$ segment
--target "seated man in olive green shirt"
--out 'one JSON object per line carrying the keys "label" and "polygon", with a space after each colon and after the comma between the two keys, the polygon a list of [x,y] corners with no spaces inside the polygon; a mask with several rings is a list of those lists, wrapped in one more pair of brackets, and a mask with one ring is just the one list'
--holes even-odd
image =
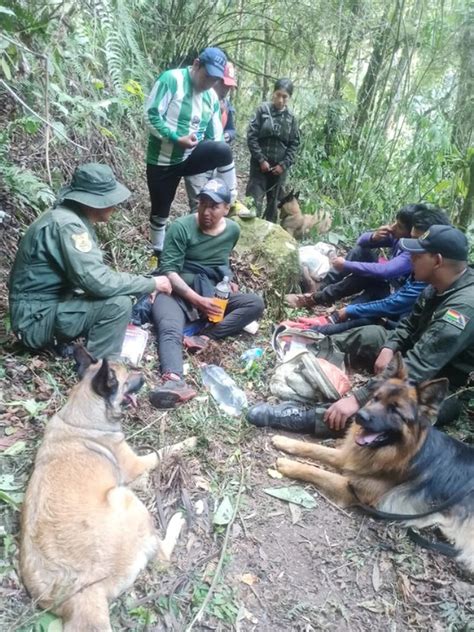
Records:
{"label": "seated man in olive green shirt", "polygon": [[116,180],[112,170],[106,165],[92,163],[77,167],[70,184],[60,191],[56,207],[44,213],[31,224],[20,242],[9,280],[9,302],[12,328],[20,341],[28,348],[39,349],[67,342],[81,336],[87,337],[87,350],[98,359],[119,357],[132,307],[131,295],[159,292],[171,293],[171,287],[167,278],[162,276],[152,278],[114,271],[103,262],[103,254],[99,248],[93,225],[98,222],[108,222],[117,205],[130,197],[130,191]]}
{"label": "seated man in olive green shirt", "polygon": [[261,316],[264,308],[263,300],[258,295],[238,293],[236,284],[231,284],[231,294],[222,320],[214,325],[206,320],[221,313],[213,300],[215,287],[224,277],[233,278],[229,265],[229,256],[240,236],[239,225],[225,217],[229,210],[231,195],[227,186],[220,180],[210,180],[201,191],[197,213],[180,218],[173,222],[167,232],[163,254],[160,264],[159,273],[168,276],[173,291],[171,296],[157,295],[153,305],[153,321],[157,332],[159,357],[163,383],[150,393],[150,402],[158,408],[168,408],[192,398],[197,393],[183,381],[183,331],[187,323],[199,323],[203,326],[201,339],[211,338],[219,339],[238,333],[248,324]]}

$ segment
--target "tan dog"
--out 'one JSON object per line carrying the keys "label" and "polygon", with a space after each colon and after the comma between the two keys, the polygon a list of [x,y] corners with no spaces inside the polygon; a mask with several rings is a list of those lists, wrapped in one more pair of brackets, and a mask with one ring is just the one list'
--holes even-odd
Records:
{"label": "tan dog", "polygon": [[328,232],[331,226],[332,222],[328,213],[324,211],[320,211],[312,215],[303,214],[300,208],[298,200],[299,196],[299,191],[295,194],[293,190],[279,201],[278,207],[280,210],[280,224],[288,233],[296,239],[301,240],[315,225],[319,235]]}
{"label": "tan dog", "polygon": [[20,556],[22,578],[30,594],[39,605],[63,617],[65,632],[111,631],[108,603],[133,584],[138,574],[157,553],[168,560],[185,521],[179,513],[172,516],[164,542],[160,541],[147,508],[127,486],[141,475],[157,466],[158,458],[156,452],[139,457],[126,442],[120,426],[121,406],[124,401],[131,401],[143,383],[142,375],[128,371],[124,366],[106,361],[96,362],[83,350],[80,354],[82,379],[74,388],[66,404],[48,423],[43,441],[38,451],[23,505]]}
{"label": "tan dog", "polygon": [[[397,519],[419,527],[437,525],[448,540],[455,544],[452,554],[472,572],[474,571],[474,449],[432,427],[439,406],[446,394],[448,381],[444,378],[424,383],[418,386],[408,380],[401,357],[398,353],[389,370],[392,376],[377,387],[372,399],[355,417],[341,447],[337,449],[278,436],[271,438],[275,447],[301,458],[314,460],[337,471],[337,473],[286,458],[278,458],[277,469],[286,476],[311,482],[343,506],[361,503],[391,515],[400,514]],[[408,519],[407,514],[414,515],[414,519]]]}

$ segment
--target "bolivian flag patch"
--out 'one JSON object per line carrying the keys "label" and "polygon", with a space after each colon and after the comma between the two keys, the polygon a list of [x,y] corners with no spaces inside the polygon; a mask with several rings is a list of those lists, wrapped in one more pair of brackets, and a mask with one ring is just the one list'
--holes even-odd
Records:
{"label": "bolivian flag patch", "polygon": [[448,309],[442,318],[442,320],[446,321],[462,330],[463,330],[469,321],[469,318],[457,311],[453,309]]}

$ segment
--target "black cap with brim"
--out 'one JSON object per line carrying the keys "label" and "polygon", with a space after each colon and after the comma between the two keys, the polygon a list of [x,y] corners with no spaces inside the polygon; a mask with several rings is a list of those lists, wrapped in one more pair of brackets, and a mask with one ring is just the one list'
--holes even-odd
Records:
{"label": "black cap with brim", "polygon": [[412,253],[421,253],[428,252],[428,250],[422,247],[419,239],[407,238],[401,238],[400,241],[400,247],[405,251]]}
{"label": "black cap with brim", "polygon": [[231,201],[231,194],[229,189],[225,183],[217,179],[210,179],[204,186],[199,193],[199,197],[204,196],[208,197],[215,202],[229,204]]}
{"label": "black cap with brim", "polygon": [[201,192],[198,197],[207,197],[213,200],[214,202],[219,203],[228,203],[228,202],[216,193],[212,192]]}
{"label": "black cap with brim", "polygon": [[73,176],[71,183],[61,189],[58,195],[58,204],[65,200],[72,200],[93,208],[99,209],[103,209],[115,206],[122,203],[130,197],[131,193],[128,188],[116,180],[111,168],[106,165],[95,163],[90,163],[77,168]]}
{"label": "black cap with brim", "polygon": [[464,233],[455,227],[448,225],[432,225],[419,239],[407,238],[400,239],[400,246],[402,250],[415,254],[429,253],[434,254],[440,254],[443,258],[459,261],[467,261],[469,248],[467,239]]}

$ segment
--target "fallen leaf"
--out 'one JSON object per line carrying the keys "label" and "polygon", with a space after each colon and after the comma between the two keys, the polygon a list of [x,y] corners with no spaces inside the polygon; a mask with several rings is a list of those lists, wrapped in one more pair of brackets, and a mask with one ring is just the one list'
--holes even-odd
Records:
{"label": "fallen leaf", "polygon": [[266,470],[268,471],[267,472],[270,477],[276,479],[282,479],[283,477],[283,475],[278,471],[274,469],[270,468]]}
{"label": "fallen leaf", "polygon": [[385,612],[384,602],[379,602],[375,600],[366,600],[368,601],[361,602],[359,605],[363,608],[367,610],[376,614],[384,614]]}
{"label": "fallen leaf", "polygon": [[63,629],[61,619],[49,613],[45,612],[39,618],[36,622],[35,628],[40,632],[61,632]]}
{"label": "fallen leaf", "polygon": [[15,482],[13,474],[4,474],[0,476],[0,490],[5,491],[10,491],[15,490],[22,487],[22,484],[18,482]]}
{"label": "fallen leaf", "polygon": [[290,502],[289,507],[289,508],[292,520],[292,524],[295,524],[300,521],[300,520],[302,516],[302,509],[298,505],[291,503]]}
{"label": "fallen leaf", "polygon": [[41,369],[46,367],[46,363],[38,358],[34,358],[29,364],[29,368],[41,368]]}
{"label": "fallen leaf", "polygon": [[240,581],[250,586],[251,586],[258,582],[258,577],[255,575],[251,573],[245,573],[239,577]]}
{"label": "fallen leaf", "polygon": [[2,452],[3,456],[15,456],[23,452],[26,446],[26,442],[24,441],[15,441],[17,442],[12,445],[11,445],[6,449]]}
{"label": "fallen leaf", "polygon": [[241,622],[245,620],[250,622],[255,625],[258,623],[258,619],[249,611],[245,607],[243,604],[241,604],[238,611],[236,621],[236,632],[247,632],[249,628],[247,623],[243,627]]}
{"label": "fallen leaf", "polygon": [[195,506],[195,511],[196,515],[200,515],[204,512],[205,504],[204,506],[204,502],[201,498],[200,500],[196,501]]}
{"label": "fallen leaf", "polygon": [[214,515],[213,519],[213,523],[220,526],[224,526],[230,523],[233,513],[233,508],[230,500],[228,496],[225,496],[221,502]]}
{"label": "fallen leaf", "polygon": [[26,436],[26,432],[21,430],[17,430],[14,434],[10,434],[7,436],[0,438],[0,450],[4,450],[8,448],[14,444],[17,440]]}
{"label": "fallen leaf", "polygon": [[398,578],[399,588],[402,594],[405,601],[410,601],[412,592],[411,584],[407,576],[400,572],[398,572]]}
{"label": "fallen leaf", "polygon": [[377,561],[375,561],[372,571],[372,584],[375,591],[376,592],[378,592],[381,586],[380,570]]}
{"label": "fallen leaf", "polygon": [[209,483],[204,477],[200,476],[196,476],[194,480],[195,480],[195,486],[206,491],[210,491],[210,485]]}
{"label": "fallen leaf", "polygon": [[292,487],[270,488],[262,490],[267,494],[284,501],[300,505],[307,509],[311,509],[317,506],[316,500],[304,489],[298,486],[290,486]]}

